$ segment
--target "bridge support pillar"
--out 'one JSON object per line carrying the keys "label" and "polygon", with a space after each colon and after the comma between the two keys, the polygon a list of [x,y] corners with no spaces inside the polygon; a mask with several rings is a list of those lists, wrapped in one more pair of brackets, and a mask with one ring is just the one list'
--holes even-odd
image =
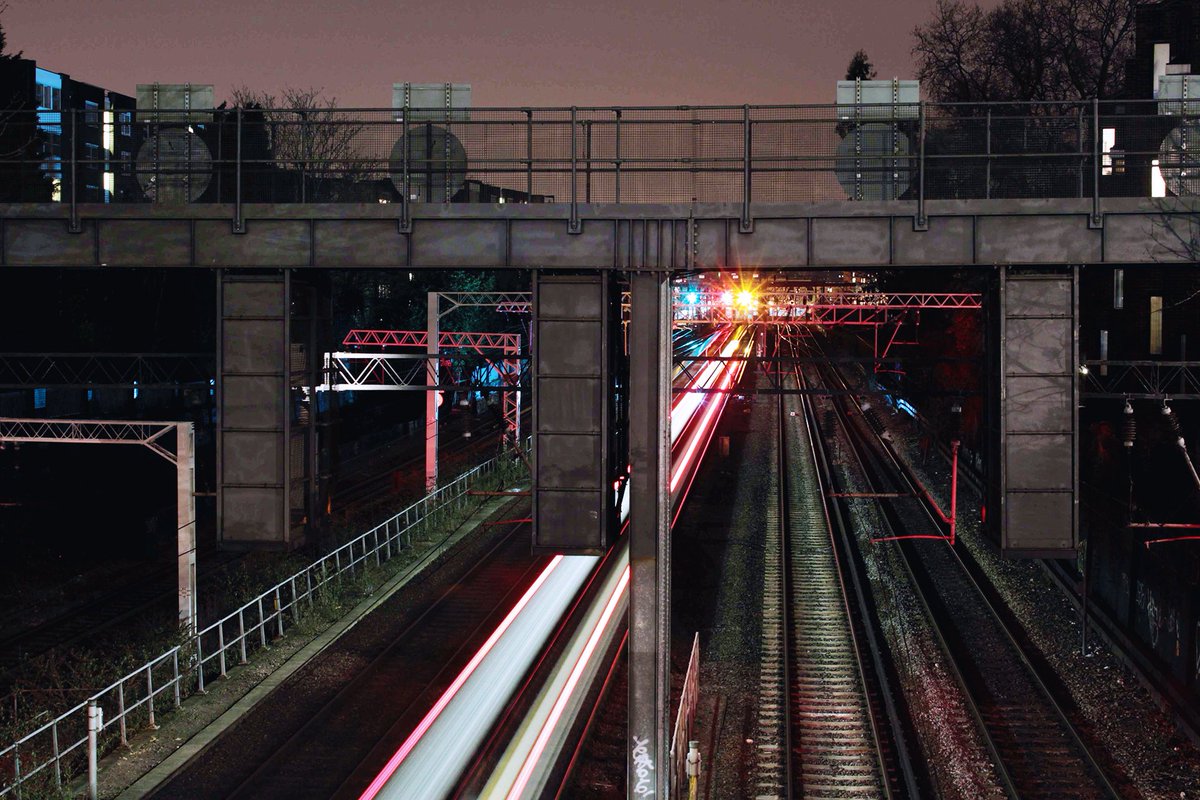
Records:
{"label": "bridge support pillar", "polygon": [[635,273],[631,279],[631,308],[629,332],[631,504],[630,527],[629,685],[627,758],[628,798],[666,797],[669,789],[668,733],[670,644],[670,474],[671,326],[671,291],[669,273]]}
{"label": "bridge support pillar", "polygon": [[218,278],[217,453],[217,520],[219,541],[226,547],[246,549],[290,549],[302,544],[307,526],[323,515],[318,488],[318,408],[313,387],[319,379],[317,353],[324,351],[319,342],[324,315],[320,309],[323,292],[319,283],[297,282],[287,269],[260,273],[221,271]]}
{"label": "bridge support pillar", "polygon": [[1002,551],[1007,557],[1074,558],[1078,542],[1079,510],[1078,428],[1079,424],[1079,266],[1064,269],[1018,270],[1002,267],[999,276],[999,368],[998,493]]}

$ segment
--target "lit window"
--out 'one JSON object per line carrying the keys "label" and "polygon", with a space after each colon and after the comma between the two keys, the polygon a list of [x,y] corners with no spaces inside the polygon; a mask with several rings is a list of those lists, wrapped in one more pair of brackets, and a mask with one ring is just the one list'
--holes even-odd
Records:
{"label": "lit window", "polygon": [[1116,128],[1106,128],[1102,129],[1102,175],[1107,176],[1113,174],[1113,160],[1111,152],[1115,145],[1116,133]]}
{"label": "lit window", "polygon": [[1161,172],[1158,159],[1151,160],[1151,197],[1156,198],[1165,198],[1167,195],[1166,185]]}
{"label": "lit window", "polygon": [[46,408],[47,400],[47,390],[44,388],[34,388],[33,393],[34,409],[37,410]]}

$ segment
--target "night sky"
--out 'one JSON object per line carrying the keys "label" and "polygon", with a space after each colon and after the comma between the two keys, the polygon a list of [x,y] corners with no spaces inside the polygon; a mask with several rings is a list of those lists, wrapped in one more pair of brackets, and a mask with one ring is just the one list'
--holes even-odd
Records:
{"label": "night sky", "polygon": [[238,85],[274,92],[284,86],[321,87],[343,107],[389,107],[393,81],[472,83],[474,106],[795,103],[828,103],[855,49],[866,48],[882,78],[912,77],[911,30],[931,16],[936,0],[872,0],[739,2],[735,0],[614,0],[587,2],[487,2],[480,0],[401,2],[382,0],[205,0],[11,0],[2,18],[11,51],[21,50],[41,66],[132,95],[137,83],[213,83],[219,101]]}

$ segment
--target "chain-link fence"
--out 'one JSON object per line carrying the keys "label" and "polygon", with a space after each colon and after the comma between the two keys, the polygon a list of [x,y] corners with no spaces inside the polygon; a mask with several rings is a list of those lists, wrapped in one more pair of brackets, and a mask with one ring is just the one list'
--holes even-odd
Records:
{"label": "chain-link fence", "polygon": [[94,203],[281,203],[636,202],[805,202],[829,200],[899,200],[1194,195],[1200,187],[1200,101],[1089,101],[1028,103],[508,109],[431,110],[280,110],[248,108],[180,111],[0,111],[0,201]]}

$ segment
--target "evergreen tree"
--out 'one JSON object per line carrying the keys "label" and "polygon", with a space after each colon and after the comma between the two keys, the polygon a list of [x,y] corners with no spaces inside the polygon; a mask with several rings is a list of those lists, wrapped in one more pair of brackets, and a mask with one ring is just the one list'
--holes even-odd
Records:
{"label": "evergreen tree", "polygon": [[[17,91],[18,75],[22,70],[20,62],[21,52],[13,53],[8,52],[5,32],[0,22],[0,86],[6,89],[0,92],[0,202],[49,202],[52,197],[52,185],[39,163],[44,154],[45,136],[37,126],[36,105],[32,97],[24,97]],[[0,16],[7,6],[0,2]]]}
{"label": "evergreen tree", "polygon": [[866,52],[860,49],[853,56],[848,66],[846,76],[846,80],[870,80],[876,78],[877,73]]}

